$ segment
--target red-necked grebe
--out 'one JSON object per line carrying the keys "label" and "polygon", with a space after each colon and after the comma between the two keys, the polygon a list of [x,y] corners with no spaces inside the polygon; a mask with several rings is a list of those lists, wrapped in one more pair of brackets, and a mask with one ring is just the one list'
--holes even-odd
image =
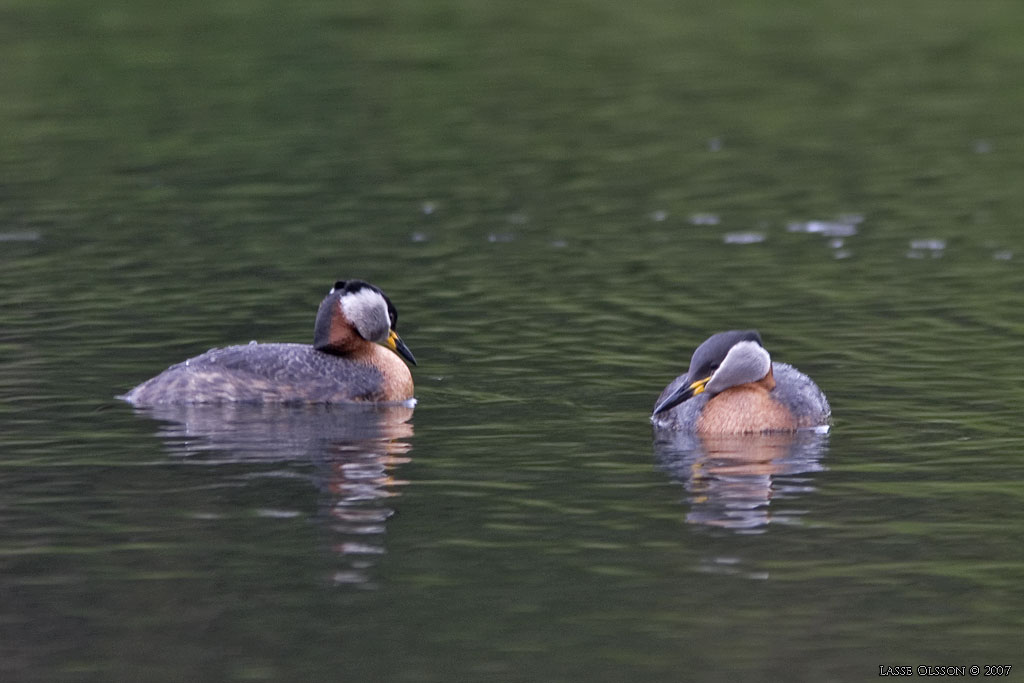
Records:
{"label": "red-necked grebe", "polygon": [[669,384],[656,402],[651,420],[656,427],[708,434],[735,434],[794,431],[798,429],[827,426],[830,422],[831,410],[824,393],[809,377],[790,365],[772,361],[757,330],[723,332],[712,335],[694,351],[688,371]]}
{"label": "red-necked grebe", "polygon": [[317,314],[312,345],[287,343],[257,343],[214,349],[171,367],[119,397],[138,406],[172,403],[322,403],[403,401],[413,397],[413,381],[409,368],[397,356],[415,364],[414,356],[396,332],[397,312],[389,299],[379,288],[359,280],[338,281],[321,303]]}

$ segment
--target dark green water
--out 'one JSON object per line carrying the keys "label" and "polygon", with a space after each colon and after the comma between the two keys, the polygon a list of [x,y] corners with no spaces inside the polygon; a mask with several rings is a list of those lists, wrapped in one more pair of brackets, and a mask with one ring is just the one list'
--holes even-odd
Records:
{"label": "dark green water", "polygon": [[[1024,6],[1014,2],[523,2],[74,2],[11,0],[0,6],[0,512],[0,677],[5,681],[386,681],[859,680],[878,676],[878,665],[1014,665],[1024,672],[1024,438],[1020,437],[1024,184]],[[218,344],[309,340],[318,300],[339,277],[362,277],[382,286],[399,307],[402,335],[418,358],[416,412],[222,408],[145,414],[111,398],[169,365]],[[705,459],[654,444],[648,418],[654,399],[711,331],[757,327],[771,352],[815,377],[832,402],[836,424],[827,438],[795,453],[756,443],[738,459]]]}

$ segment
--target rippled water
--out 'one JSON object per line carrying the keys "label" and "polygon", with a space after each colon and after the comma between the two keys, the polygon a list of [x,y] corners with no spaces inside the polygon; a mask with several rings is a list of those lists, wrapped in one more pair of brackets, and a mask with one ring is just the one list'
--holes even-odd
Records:
{"label": "rippled water", "polygon": [[[1020,351],[1021,159],[1020,7],[1009,3],[600,3],[292,3],[75,3],[8,2],[0,16],[0,340],[0,679],[39,680],[851,680],[877,676],[878,665],[1020,664],[1024,579]],[[210,407],[138,411],[112,398],[171,364],[220,344],[310,340],[317,303],[337,277],[362,277],[382,286],[399,308],[401,334],[418,358],[416,409]],[[655,399],[709,332],[757,327],[773,355],[811,375],[828,395],[835,417],[831,433],[698,444],[684,438],[655,441],[648,418]]]}

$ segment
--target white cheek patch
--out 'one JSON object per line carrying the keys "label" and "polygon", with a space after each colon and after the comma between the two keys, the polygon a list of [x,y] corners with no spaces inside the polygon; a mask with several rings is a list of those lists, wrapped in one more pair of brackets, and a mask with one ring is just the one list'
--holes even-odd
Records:
{"label": "white cheek patch", "polygon": [[343,295],[339,302],[344,316],[354,325],[361,336],[370,341],[383,341],[387,338],[390,327],[390,321],[386,302],[382,296],[374,290],[365,287],[356,292]]}
{"label": "white cheek patch", "polygon": [[730,387],[758,381],[767,375],[771,365],[770,356],[764,348],[755,342],[751,341],[743,341],[734,345],[729,351],[707,385],[706,390],[712,393],[718,393]]}

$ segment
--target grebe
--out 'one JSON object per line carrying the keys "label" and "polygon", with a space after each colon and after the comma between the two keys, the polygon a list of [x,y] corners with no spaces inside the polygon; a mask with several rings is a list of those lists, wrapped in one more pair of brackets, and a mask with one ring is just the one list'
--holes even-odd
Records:
{"label": "grebe", "polygon": [[824,426],[830,423],[831,409],[823,392],[809,377],[790,365],[772,361],[757,330],[723,332],[712,335],[694,351],[688,371],[669,384],[656,402],[651,420],[656,427],[707,434],[734,434],[795,431],[804,428]]}
{"label": "grebe", "polygon": [[175,365],[119,397],[137,406],[173,403],[322,403],[403,401],[413,397],[413,381],[409,369],[397,356],[415,364],[414,356],[396,332],[397,312],[388,297],[377,287],[359,280],[337,281],[319,306],[315,324],[313,344],[277,343],[255,343],[214,349]]}

